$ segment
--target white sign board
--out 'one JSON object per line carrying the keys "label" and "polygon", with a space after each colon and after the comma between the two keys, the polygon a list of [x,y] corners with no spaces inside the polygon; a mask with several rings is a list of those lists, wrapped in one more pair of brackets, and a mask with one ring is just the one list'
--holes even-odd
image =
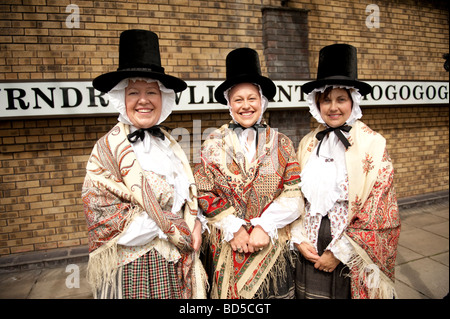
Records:
{"label": "white sign board", "polygon": [[[0,119],[13,119],[29,117],[50,117],[54,116],[67,117],[86,115],[117,114],[116,110],[109,105],[108,96],[94,89],[91,81],[60,81],[30,82],[6,82],[0,83]],[[366,81],[373,86],[373,92],[362,99],[362,105],[412,105],[449,104],[449,82],[395,81]],[[225,110],[226,106],[217,103],[214,98],[214,90],[222,81],[194,81],[187,81],[188,87],[185,91],[178,93],[176,100],[177,106],[173,111],[178,112]],[[307,108],[306,95],[302,92],[301,86],[308,81],[274,81],[277,87],[277,91],[273,100],[269,104],[269,109],[278,109]]]}

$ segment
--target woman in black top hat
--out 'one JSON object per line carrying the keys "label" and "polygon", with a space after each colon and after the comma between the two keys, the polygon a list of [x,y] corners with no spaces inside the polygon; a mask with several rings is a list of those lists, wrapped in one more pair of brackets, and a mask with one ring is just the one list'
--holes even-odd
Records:
{"label": "woman in black top hat", "polygon": [[274,83],[266,77],[262,76],[257,52],[248,48],[240,48],[229,53],[226,59],[226,80],[215,90],[215,97],[219,102],[228,106],[233,120],[212,133],[202,146],[201,161],[195,168],[194,173],[199,193],[199,204],[207,220],[211,231],[208,250],[211,255],[208,270],[212,283],[211,298],[294,298],[294,285],[289,255],[287,226],[297,218],[303,203],[298,186],[299,180],[299,169],[292,143],[286,136],[269,127],[263,120],[263,114],[269,101],[275,94],[276,89]]}
{"label": "woman in black top hat", "polygon": [[395,297],[394,282],[394,270],[400,226],[397,203],[393,183],[393,166],[386,149],[386,140],[359,120],[362,115],[360,105],[361,97],[371,92],[371,85],[357,80],[357,51],[353,46],[345,44],[334,44],[320,50],[317,80],[306,83],[303,88],[310,106],[310,113],[320,123],[319,127],[302,139],[297,154],[301,169],[301,188],[305,201],[305,209],[292,228],[292,241],[300,253],[296,266],[296,290],[298,298],[391,298]]}
{"label": "woman in black top hat", "polygon": [[82,194],[88,227],[90,255],[88,269],[88,278],[96,298],[205,298],[205,273],[197,255],[201,242],[201,224],[197,218],[197,204],[194,180],[189,162],[180,146],[160,125],[170,114],[175,103],[175,93],[186,89],[186,82],[165,73],[161,65],[158,38],[154,32],[142,30],[128,30],[121,33],[119,49],[119,67],[117,71],[103,74],[93,80],[94,88],[109,95],[109,101],[119,113],[118,124],[97,142],[89,159]]}

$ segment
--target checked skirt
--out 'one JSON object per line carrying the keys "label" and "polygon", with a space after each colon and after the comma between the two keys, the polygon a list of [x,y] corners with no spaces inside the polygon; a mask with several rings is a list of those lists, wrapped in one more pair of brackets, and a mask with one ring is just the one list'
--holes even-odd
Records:
{"label": "checked skirt", "polygon": [[177,267],[177,263],[169,262],[154,249],[152,249],[141,257],[123,267],[122,280],[123,298],[128,299],[177,299],[181,298],[181,291],[180,287],[179,274],[182,271]]}

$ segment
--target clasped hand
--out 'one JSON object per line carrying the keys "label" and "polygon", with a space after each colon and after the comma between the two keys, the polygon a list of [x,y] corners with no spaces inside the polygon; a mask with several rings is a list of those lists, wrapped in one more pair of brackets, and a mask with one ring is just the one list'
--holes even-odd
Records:
{"label": "clasped hand", "polygon": [[320,256],[314,247],[306,242],[302,242],[301,244],[295,244],[297,248],[304,257],[309,261],[313,263],[315,268],[322,271],[327,272],[332,272],[337,267],[340,262],[340,260],[334,257],[334,255],[331,251],[327,250]]}
{"label": "clasped hand", "polygon": [[233,250],[236,251],[246,253],[251,253],[256,252],[262,249],[269,244],[270,240],[270,236],[259,226],[254,227],[250,235],[242,225],[240,228],[234,235],[234,238],[229,242]]}

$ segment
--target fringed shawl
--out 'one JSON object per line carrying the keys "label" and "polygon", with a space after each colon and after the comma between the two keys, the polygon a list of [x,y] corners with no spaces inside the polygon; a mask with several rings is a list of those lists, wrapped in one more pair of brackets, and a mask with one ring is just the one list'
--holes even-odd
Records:
{"label": "fringed shawl", "polygon": [[[344,234],[354,248],[356,254],[347,265],[351,271],[351,280],[352,298],[391,298],[395,297],[394,282],[394,272],[398,241],[400,233],[400,219],[395,191],[393,183],[394,169],[386,148],[386,141],[381,135],[372,130],[361,121],[356,121],[352,127],[349,140],[351,145],[345,153],[345,157],[349,183],[349,212],[348,225]],[[325,127],[320,125],[317,129],[305,136],[300,143],[297,155],[301,168],[303,169],[318,142],[315,135]]]}
{"label": "fringed shawl", "polygon": [[90,255],[88,269],[88,280],[95,291],[105,282],[113,283],[113,277],[118,267],[117,243],[119,236],[127,227],[135,216],[143,211],[147,212],[163,232],[168,236],[170,244],[174,249],[178,249],[182,256],[179,262],[183,262],[183,298],[205,298],[204,271],[197,254],[192,251],[191,234],[197,214],[196,190],[192,173],[187,158],[179,145],[168,133],[164,131],[165,136],[171,141],[171,147],[183,164],[184,171],[191,182],[190,193],[191,200],[184,205],[184,212],[177,214],[162,210],[143,171],[127,138],[129,131],[129,126],[119,122],[115,127],[98,141],[94,147],[87,165],[87,171],[82,192],[85,213],[88,229]]}
{"label": "fringed shawl", "polygon": [[221,232],[214,227],[215,223],[232,214],[248,222],[253,218],[261,216],[265,210],[276,198],[289,197],[298,197],[301,202],[299,168],[292,143],[286,136],[268,127],[264,131],[260,131],[258,147],[255,161],[249,162],[245,157],[236,134],[225,125],[213,132],[202,146],[201,161],[195,168],[194,173],[199,193],[199,205],[202,209],[212,229],[210,239],[212,245],[214,269],[215,269],[211,294],[213,298],[254,298],[259,288],[264,289],[267,285],[268,280],[275,280],[286,261],[282,253],[288,249],[287,240],[287,227],[278,230],[278,240],[275,240],[261,251],[247,254],[234,252],[228,242],[224,241]]}

